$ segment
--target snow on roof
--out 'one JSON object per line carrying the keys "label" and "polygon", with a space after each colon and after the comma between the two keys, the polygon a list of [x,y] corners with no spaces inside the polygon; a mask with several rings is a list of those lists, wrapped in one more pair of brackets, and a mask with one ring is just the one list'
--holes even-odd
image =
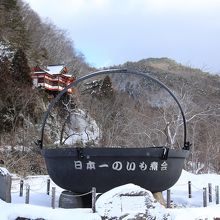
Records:
{"label": "snow on roof", "polygon": [[64,65],[55,65],[51,66],[47,66],[47,69],[45,69],[45,73],[46,72],[52,75],[60,74],[64,67]]}
{"label": "snow on roof", "polygon": [[73,75],[69,74],[63,74],[68,77],[73,77]]}

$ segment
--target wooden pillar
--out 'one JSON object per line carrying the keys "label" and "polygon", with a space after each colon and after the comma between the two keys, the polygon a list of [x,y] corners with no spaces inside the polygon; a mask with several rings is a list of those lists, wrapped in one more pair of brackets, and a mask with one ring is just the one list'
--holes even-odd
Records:
{"label": "wooden pillar", "polygon": [[52,187],[52,192],[51,205],[52,208],[55,209],[55,204],[56,192],[56,188],[54,187]]}
{"label": "wooden pillar", "polygon": [[208,194],[209,202],[212,202],[212,184],[210,183],[208,183]]}
{"label": "wooden pillar", "polygon": [[192,198],[191,184],[191,181],[188,181],[188,197],[191,198]]}
{"label": "wooden pillar", "polygon": [[29,204],[30,194],[30,186],[28,183],[26,186],[26,193],[25,200],[25,204]]}
{"label": "wooden pillar", "polygon": [[203,207],[207,207],[207,188],[203,188]]}
{"label": "wooden pillar", "polygon": [[219,186],[215,186],[215,194],[216,200],[216,204],[219,204]]}
{"label": "wooden pillar", "polygon": [[171,203],[170,190],[168,188],[167,193],[167,208],[170,208],[171,207]]}
{"label": "wooden pillar", "polygon": [[96,204],[96,189],[94,186],[92,189],[92,210],[94,214],[96,211],[95,202]]}
{"label": "wooden pillar", "polygon": [[50,179],[48,179],[47,182],[47,195],[51,194],[50,193]]}
{"label": "wooden pillar", "polygon": [[23,195],[23,191],[24,181],[22,180],[20,180],[20,191],[19,196],[22,197]]}

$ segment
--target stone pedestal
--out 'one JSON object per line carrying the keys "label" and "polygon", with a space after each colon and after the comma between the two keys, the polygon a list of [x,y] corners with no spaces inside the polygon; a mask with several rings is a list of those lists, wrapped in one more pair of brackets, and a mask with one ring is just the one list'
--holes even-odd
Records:
{"label": "stone pedestal", "polygon": [[6,202],[9,203],[11,202],[11,176],[8,171],[4,168],[0,168],[0,199],[1,199]]}
{"label": "stone pedestal", "polygon": [[62,208],[83,208],[83,204],[82,197],[79,196],[79,194],[69,191],[63,191],[60,196],[59,201],[59,207]]}

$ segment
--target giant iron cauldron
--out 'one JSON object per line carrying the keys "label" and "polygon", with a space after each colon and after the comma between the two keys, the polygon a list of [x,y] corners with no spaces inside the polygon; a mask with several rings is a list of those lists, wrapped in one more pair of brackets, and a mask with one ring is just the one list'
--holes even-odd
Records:
{"label": "giant iron cauldron", "polygon": [[[186,141],[186,120],[182,109],[180,103],[168,87],[156,79],[145,73],[123,69],[111,69],[109,70],[97,71],[80,78],[65,88],[51,103],[45,115],[42,127],[41,138],[38,142],[42,153],[45,159],[48,172],[51,178],[56,184],[64,189],[78,193],[82,193],[90,191],[92,187],[96,187],[97,191],[98,192],[102,193],[120,185],[131,183],[138,185],[153,192],[160,192],[169,188],[175,184],[181,174],[185,158],[189,155],[189,142]],[[95,76],[107,74],[116,74],[132,74],[148,78],[159,84],[163,88],[170,94],[177,104],[180,110],[182,117],[184,130],[183,139],[183,148],[179,150],[172,149],[165,147],[159,147],[139,148],[135,146],[134,148],[60,148],[47,148],[43,147],[43,140],[45,124],[49,114],[54,105],[69,88],[76,87],[78,83]]]}

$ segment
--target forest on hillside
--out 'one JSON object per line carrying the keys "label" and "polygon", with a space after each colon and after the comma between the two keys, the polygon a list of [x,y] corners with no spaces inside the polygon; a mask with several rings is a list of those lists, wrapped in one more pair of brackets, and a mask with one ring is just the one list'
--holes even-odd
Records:
{"label": "forest on hillside", "polygon": [[37,65],[44,66],[52,64],[65,64],[69,69],[72,73],[77,74],[88,72],[90,69],[89,65],[86,62],[83,54],[78,51],[74,46],[74,42],[69,38],[65,30],[59,28],[47,19],[41,19],[37,13],[31,9],[28,4],[21,0],[1,0],[0,7],[0,39],[1,45],[4,45],[7,53],[11,52],[12,54],[17,48],[21,48],[26,53],[28,60],[29,65],[33,66]]}
{"label": "forest on hillside", "polygon": [[37,159],[42,163],[41,157],[31,153],[27,154],[23,146],[18,154],[14,148],[16,145],[31,147],[35,146],[34,142],[38,137],[41,120],[49,101],[45,92],[41,90],[32,90],[32,80],[30,76],[31,68],[37,65],[43,67],[53,64],[65,64],[68,68],[70,74],[74,74],[75,77],[83,73],[85,74],[93,69],[87,64],[83,55],[75,49],[73,41],[68,36],[65,30],[60,29],[50,21],[41,19],[37,13],[32,10],[28,4],[21,0],[1,0],[0,5],[0,84],[1,89],[0,96],[0,145],[2,146],[4,154],[0,156],[1,162],[11,170],[15,169],[22,159],[25,158],[27,162],[25,168],[30,171],[34,170],[41,173]]}
{"label": "forest on hillside", "polygon": [[[46,173],[45,168],[39,150],[34,143],[39,137],[43,115],[50,103],[46,92],[38,89],[33,89],[30,74],[30,68],[37,65],[44,66],[63,63],[76,78],[95,70],[89,65],[83,55],[74,47],[74,43],[65,32],[49,21],[41,19],[38,14],[31,9],[29,5],[20,0],[1,0],[0,7],[0,122],[0,162],[14,172],[18,172],[24,175],[28,173]],[[77,88],[76,93],[61,100],[54,109],[50,116],[46,137],[48,143],[56,143],[65,139],[65,129],[70,128],[69,121],[71,114],[75,114],[77,109],[83,109],[86,117],[91,116],[96,122],[100,131],[98,143],[88,138],[87,143],[76,143],[81,147],[91,146],[102,147],[131,147],[166,146],[173,148],[182,148],[182,135],[183,131],[182,122],[177,106],[164,91],[150,80],[121,74],[95,78],[79,84]],[[205,73],[198,69],[187,67],[167,58],[150,58],[134,62],[130,62],[108,68],[126,68],[130,70],[142,71],[158,79],[170,88],[179,100],[185,113],[188,127],[188,139],[191,143],[190,155],[185,165],[187,169],[196,173],[215,171],[220,173],[220,116],[220,76]]]}

